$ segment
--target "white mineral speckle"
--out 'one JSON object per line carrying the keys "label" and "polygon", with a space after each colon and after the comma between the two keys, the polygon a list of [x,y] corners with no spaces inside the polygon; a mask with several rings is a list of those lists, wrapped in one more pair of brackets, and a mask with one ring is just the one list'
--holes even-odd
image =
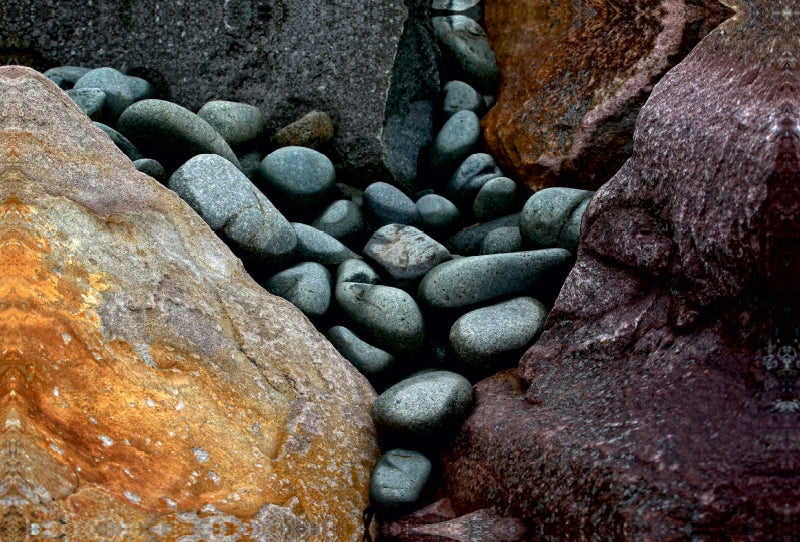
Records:
{"label": "white mineral speckle", "polygon": [[63,453],[63,450],[59,447],[56,445],[51,443],[49,447],[60,455],[64,454]]}
{"label": "white mineral speckle", "polygon": [[63,332],[61,336],[65,344],[69,344],[71,342],[72,338],[68,333],[64,332]]}
{"label": "white mineral speckle", "polygon": [[151,407],[155,407],[156,405],[156,404],[151,398],[147,398],[146,402],[147,406]]}
{"label": "white mineral speckle", "polygon": [[214,471],[209,471],[208,476],[215,484],[219,484],[221,479],[220,478]]}
{"label": "white mineral speckle", "polygon": [[201,447],[192,447],[191,449],[195,456],[198,462],[202,463],[208,461],[210,457],[207,451]]}
{"label": "white mineral speckle", "polygon": [[59,390],[57,386],[56,385],[53,389],[53,394],[56,398],[57,397],[59,396]]}
{"label": "white mineral speckle", "polygon": [[180,401],[176,404],[175,409],[179,411],[183,409],[184,407],[184,403],[181,401]]}
{"label": "white mineral speckle", "polygon": [[114,443],[112,439],[107,436],[101,434],[98,438],[102,441],[103,445],[103,446],[108,447],[112,446]]}
{"label": "white mineral speckle", "polygon": [[124,491],[124,495],[128,500],[134,504],[139,504],[141,501],[141,497],[129,491]]}

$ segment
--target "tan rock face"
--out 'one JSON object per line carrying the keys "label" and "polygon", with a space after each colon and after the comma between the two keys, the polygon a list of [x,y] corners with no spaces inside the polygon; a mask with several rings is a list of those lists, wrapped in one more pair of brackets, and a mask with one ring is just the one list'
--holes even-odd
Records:
{"label": "tan rock face", "polygon": [[376,435],[367,411],[375,393],[295,308],[257,287],[222,242],[179,198],[139,172],[57,87],[31,69],[4,66],[0,70],[0,394],[0,531],[3,540],[22,540],[32,534],[81,540],[220,540],[231,534],[238,540],[361,540],[370,473],[377,459]]}

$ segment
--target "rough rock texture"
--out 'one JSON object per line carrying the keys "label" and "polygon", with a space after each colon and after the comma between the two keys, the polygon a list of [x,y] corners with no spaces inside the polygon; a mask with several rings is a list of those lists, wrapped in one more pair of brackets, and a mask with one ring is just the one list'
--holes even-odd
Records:
{"label": "rough rock texture", "polygon": [[451,499],[460,512],[495,505],[500,513],[535,523],[542,539],[595,540],[788,540],[800,531],[800,363],[798,226],[800,222],[800,109],[796,38],[800,18],[793,1],[729,0],[737,15],[714,31],[656,86],[638,120],[633,157],[596,195],[585,214],[577,265],[565,284],[539,342],[525,355],[516,374],[500,374],[475,386],[476,408],[448,453],[446,471]]}
{"label": "rough rock texture", "polygon": [[259,288],[225,246],[184,202],[133,166],[54,84],[26,67],[0,67],[0,269],[0,338],[0,413],[2,417],[0,507],[3,540],[23,540],[40,528],[43,537],[77,540],[208,540],[238,533],[237,540],[361,540],[370,472],[378,457],[375,432],[367,411],[375,393],[293,306]]}
{"label": "rough rock texture", "polygon": [[[267,135],[317,108],[326,111],[335,123],[334,160],[346,171],[388,180],[397,163],[409,162],[416,148],[402,149],[392,142],[402,140],[403,134],[430,131],[423,118],[407,126],[404,115],[425,100],[435,99],[440,88],[435,60],[435,43],[425,0],[204,0],[200,1],[118,0],[89,3],[82,0],[4,0],[0,5],[0,58],[5,64],[11,60],[43,69],[58,65],[127,67],[129,74],[143,77],[154,84],[161,98],[174,101],[194,111],[211,99],[239,101],[260,107],[268,119]],[[384,134],[384,124],[392,124]]]}
{"label": "rough rock texture", "polygon": [[496,56],[501,76],[497,102],[483,120],[485,142],[503,170],[534,190],[548,186],[571,186],[594,189],[610,178],[630,155],[634,125],[640,108],[653,86],[679,58],[683,57],[699,39],[730,13],[714,0],[600,0],[544,2],[540,0],[499,0],[485,3],[485,28]]}

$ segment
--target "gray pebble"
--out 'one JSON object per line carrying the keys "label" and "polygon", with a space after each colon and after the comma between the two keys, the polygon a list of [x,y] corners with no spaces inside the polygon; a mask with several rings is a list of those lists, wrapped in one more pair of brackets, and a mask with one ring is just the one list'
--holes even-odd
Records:
{"label": "gray pebble", "polygon": [[256,176],[258,168],[264,155],[257,149],[254,149],[237,156],[241,167],[241,171],[250,179],[253,180]]}
{"label": "gray pebble", "polygon": [[349,329],[343,326],[333,326],[326,335],[328,339],[344,358],[354,365],[358,370],[372,381],[379,379],[393,369],[396,359],[391,354],[364,341]]}
{"label": "gray pebble", "polygon": [[201,154],[189,160],[170,177],[167,186],[174,191],[192,207],[209,225],[212,229],[227,238],[238,248],[270,264],[286,263],[295,251],[297,240],[294,228],[261,192],[230,162],[215,154]]}
{"label": "gray pebble", "polygon": [[474,199],[473,204],[473,212],[476,218],[481,221],[489,220],[512,213],[519,210],[520,202],[520,192],[516,183],[512,180],[506,177],[496,177],[486,182],[480,189]]}
{"label": "gray pebble", "polygon": [[148,175],[164,185],[167,180],[166,172],[161,164],[156,160],[148,158],[141,158],[134,161],[133,162],[135,168],[139,171]]}
{"label": "gray pebble", "polygon": [[103,110],[105,106],[106,98],[105,92],[96,88],[86,88],[82,89],[70,89],[65,92],[83,111],[92,121],[99,121],[102,119]]}
{"label": "gray pebble", "polygon": [[233,147],[250,142],[260,137],[266,129],[266,118],[258,107],[244,103],[220,100],[206,102],[196,114],[214,128],[225,140],[229,145]]}
{"label": "gray pebble", "polygon": [[481,130],[479,117],[473,112],[462,110],[451,116],[442,127],[436,136],[431,150],[431,166],[434,171],[441,174],[450,174],[472,151],[480,139]]}
{"label": "gray pebble", "polygon": [[[576,253],[579,240],[580,230],[580,219],[585,208],[594,192],[590,191],[559,187],[553,187],[541,190],[532,195],[524,205],[520,220],[520,228],[524,245],[531,248],[541,248],[560,247]],[[576,211],[579,216],[572,218]]]}
{"label": "gray pebble", "polygon": [[151,83],[143,78],[125,75],[126,79],[132,94],[132,98],[134,102],[155,97],[156,93],[155,89]]}
{"label": "gray pebble", "polygon": [[346,282],[351,282],[369,284],[380,284],[380,278],[377,272],[368,264],[359,258],[357,259],[354,258],[343,262],[338,267],[336,275],[336,282],[337,286]]}
{"label": "gray pebble", "polygon": [[142,155],[136,147],[124,136],[112,128],[102,123],[94,121],[94,124],[108,135],[112,141],[130,160],[134,161],[142,158]]}
{"label": "gray pebble", "polygon": [[364,218],[362,210],[357,204],[350,200],[339,199],[333,202],[324,209],[311,223],[314,227],[341,241],[348,241],[361,233],[365,227]]}
{"label": "gray pebble", "polygon": [[451,253],[466,256],[477,255],[486,236],[493,230],[500,227],[519,227],[520,219],[520,214],[517,213],[465,228],[451,237],[446,244]]}
{"label": "gray pebble", "polygon": [[296,255],[300,260],[311,261],[326,265],[339,264],[347,260],[358,257],[355,253],[344,245],[339,241],[326,233],[314,227],[300,223],[292,223],[297,237]]}
{"label": "gray pebble", "polygon": [[502,227],[494,229],[487,234],[483,241],[479,254],[484,255],[517,252],[522,250],[521,234],[519,228],[511,226],[509,227]]}
{"label": "gray pebble", "polygon": [[451,232],[458,228],[461,220],[461,215],[456,206],[449,200],[437,194],[427,194],[417,200],[416,205],[419,214],[421,218],[421,224],[424,229],[435,235],[441,233]]}
{"label": "gray pebble", "polygon": [[419,288],[419,299],[428,307],[436,309],[464,309],[481,303],[519,294],[545,294],[552,291],[557,293],[573,264],[573,256],[569,251],[562,249],[545,249],[543,250],[466,257],[441,264],[429,272],[422,281]]}
{"label": "gray pebble", "polygon": [[398,288],[387,286],[348,282],[337,283],[335,294],[337,303],[347,317],[353,322],[360,333],[377,346],[399,357],[409,356],[418,352],[424,344],[425,328],[423,317],[414,299],[406,292]]}
{"label": "gray pebble", "polygon": [[443,112],[449,117],[461,110],[468,110],[473,112],[480,117],[486,109],[483,96],[468,84],[461,81],[449,81],[444,87]]}
{"label": "gray pebble", "polygon": [[285,299],[294,305],[309,318],[319,317],[323,316],[330,306],[331,298],[331,274],[323,265],[313,262],[304,262],[291,267],[272,276],[266,281],[265,286],[268,291]]}
{"label": "gray pebble", "polygon": [[520,297],[468,312],[456,320],[449,333],[449,340],[456,357],[468,371],[486,371],[495,372],[501,369],[503,365],[510,365],[518,361],[520,356],[541,335],[547,316],[547,309],[542,303],[532,297]]}
{"label": "gray pebble", "polygon": [[444,62],[453,63],[464,76],[464,80],[482,92],[487,93],[493,93],[496,88],[499,76],[495,57],[483,28],[473,19],[463,15],[453,15],[442,17],[433,17],[432,22],[435,33],[443,50]]}
{"label": "gray pebble", "polygon": [[503,176],[502,172],[497,166],[492,156],[485,153],[475,153],[467,156],[451,176],[444,190],[445,195],[451,199],[456,205],[462,207],[470,205],[480,190],[488,181]]}
{"label": "gray pebble", "polygon": [[369,185],[364,192],[364,213],[370,227],[376,229],[387,224],[395,223],[400,224],[415,225],[420,222],[420,217],[415,204],[406,194],[399,189],[387,183],[381,182],[376,182]]}
{"label": "gray pebble", "polygon": [[396,437],[421,438],[432,437],[439,437],[444,433],[457,427],[468,415],[472,406],[472,386],[464,376],[448,371],[427,371],[410,377],[401,381],[380,394],[371,407],[371,416],[380,432]]}
{"label": "gray pebble", "polygon": [[308,217],[312,216],[324,202],[335,183],[336,175],[334,167],[328,157],[312,149],[298,146],[288,146],[275,150],[263,159],[258,169],[259,176],[265,183],[276,204],[293,214]]}
{"label": "gray pebble", "polygon": [[449,251],[442,245],[420,230],[412,226],[397,224],[389,224],[375,231],[363,250],[363,256],[390,277],[393,284],[402,288],[407,288],[414,285],[431,269],[443,262],[452,259]]}
{"label": "gray pebble", "polygon": [[54,81],[63,89],[72,88],[80,78],[91,70],[90,68],[73,66],[59,66],[47,70],[42,74],[46,77]]}
{"label": "gray pebble", "polygon": [[393,508],[405,506],[415,503],[421,496],[432,469],[431,463],[425,456],[418,452],[398,448],[387,451],[380,459],[374,468],[370,483],[369,496],[371,504],[384,508]]}
{"label": "gray pebble", "polygon": [[187,109],[168,101],[153,99],[147,99],[135,103],[126,109],[120,117],[116,129],[137,145],[144,154],[158,160],[169,169],[175,168],[195,155],[211,153],[221,156],[240,168],[238,160],[228,144],[208,123]]}
{"label": "gray pebble", "polygon": [[134,101],[132,92],[126,76],[113,68],[108,67],[104,67],[89,71],[78,80],[74,85],[74,89],[95,88],[102,90],[106,95],[106,104],[107,118],[113,123],[119,118],[123,111],[131,105]]}

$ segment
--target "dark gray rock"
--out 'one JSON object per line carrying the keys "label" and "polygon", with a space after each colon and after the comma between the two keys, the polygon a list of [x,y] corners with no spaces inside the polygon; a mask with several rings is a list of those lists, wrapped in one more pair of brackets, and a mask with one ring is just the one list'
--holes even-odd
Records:
{"label": "dark gray rock", "polygon": [[374,402],[371,408],[371,414],[376,426],[382,434],[398,438],[404,437],[412,439],[439,437],[456,427],[468,415],[472,405],[472,387],[469,381],[461,375],[448,371],[428,371],[417,374],[399,382],[382,393]]}
{"label": "dark gray rock", "polygon": [[444,189],[444,193],[459,207],[470,207],[479,191],[488,181],[503,176],[502,172],[496,164],[492,156],[485,153],[476,153],[467,156],[452,175]]}
{"label": "dark gray rock", "polygon": [[333,165],[326,155],[306,147],[291,146],[278,149],[267,155],[262,161],[258,169],[259,176],[264,182],[265,190],[283,211],[295,216],[310,217],[323,205],[336,181],[336,173]]}
{"label": "dark gray rock", "polygon": [[164,185],[167,181],[167,177],[166,172],[162,165],[156,160],[148,158],[141,158],[133,161],[135,168],[139,171],[148,175]]}
{"label": "dark gray rock", "polygon": [[463,76],[464,80],[483,93],[494,93],[499,77],[496,60],[484,31],[478,22],[464,15],[452,15],[432,18],[433,27],[442,49],[444,62],[449,64],[456,68],[455,73]]}
{"label": "dark gray rock", "polygon": [[520,228],[524,245],[532,249],[558,247],[566,249],[576,253],[580,235],[580,222],[584,211],[594,193],[591,191],[560,187],[553,187],[541,190],[535,193],[528,199],[523,208],[520,220]]}
{"label": "dark gray rock", "polygon": [[367,263],[360,259],[351,259],[343,262],[338,267],[336,275],[336,281],[337,287],[341,284],[347,282],[352,282],[368,284],[380,284],[380,278],[377,272]]}
{"label": "dark gray rock", "polygon": [[205,103],[196,114],[204,120],[221,135],[232,148],[255,140],[263,134],[266,128],[266,118],[258,107],[244,103],[221,100],[215,100]]}
{"label": "dark gray rock", "polygon": [[268,291],[285,299],[293,304],[309,318],[321,317],[327,312],[331,301],[331,274],[323,265],[313,262],[303,262],[271,276],[265,283],[265,287]]}
{"label": "dark gray rock", "polygon": [[363,249],[363,256],[390,277],[392,284],[402,288],[408,288],[414,285],[431,269],[443,262],[452,259],[449,251],[442,245],[415,227],[398,224],[389,224],[376,230]]}
{"label": "dark gray rock", "polygon": [[476,255],[478,254],[486,237],[492,230],[502,227],[519,227],[520,219],[520,213],[510,215],[465,228],[451,237],[446,244],[451,253],[465,256]]}
{"label": "dark gray rock", "polygon": [[409,192],[413,192],[419,189],[418,176],[418,167],[421,150],[430,144],[433,140],[433,129],[434,103],[429,100],[418,100],[409,104],[402,113],[397,113],[387,118],[382,137],[386,166],[391,173],[396,184]]}
{"label": "dark gray rock", "polygon": [[480,121],[476,114],[471,111],[459,111],[450,117],[442,127],[436,136],[431,152],[431,167],[436,173],[449,175],[473,150],[480,139],[481,132]]}
{"label": "dark gray rock", "polygon": [[114,69],[109,67],[104,67],[92,70],[83,75],[74,85],[74,89],[96,88],[102,90],[106,95],[106,113],[104,118],[113,124],[119,118],[122,112],[134,102],[132,90],[125,75]]}
{"label": "dark gray rock", "polygon": [[252,180],[257,178],[257,171],[264,156],[258,149],[252,149],[237,156],[240,164],[240,169],[248,179]]}
{"label": "dark gray rock", "polygon": [[291,257],[297,244],[297,240],[294,228],[272,204],[233,164],[216,154],[201,154],[191,159],[173,173],[166,185],[181,197],[206,221],[213,230],[231,242],[234,246],[249,255],[269,264],[287,263]]}
{"label": "dark gray rock", "polygon": [[102,123],[94,121],[94,124],[109,136],[116,146],[133,161],[143,158],[142,155],[136,147],[124,136],[112,128]]}
{"label": "dark gray rock", "polygon": [[47,70],[42,74],[55,82],[63,89],[68,89],[73,88],[75,84],[80,78],[91,70],[91,68],[75,66],[59,66]]}
{"label": "dark gray rock", "polygon": [[376,380],[379,381],[394,368],[396,360],[391,354],[364,341],[349,329],[343,326],[335,326],[330,328],[326,336],[337,350],[374,384]]}
{"label": "dark gray rock", "polygon": [[457,358],[469,373],[479,372],[485,375],[516,364],[526,349],[530,347],[543,330],[548,313],[546,307],[536,299],[529,297],[520,297],[471,311],[458,318],[450,329],[449,338],[450,344]]}
{"label": "dark gray rock", "polygon": [[168,171],[172,171],[195,155],[211,153],[219,155],[228,160],[238,168],[240,165],[237,158],[225,140],[205,121],[184,107],[164,100],[150,99],[134,103],[124,111],[116,125],[117,130],[128,138],[147,156],[158,160]]}
{"label": "dark gray rock", "polygon": [[486,302],[520,294],[529,294],[541,299],[540,294],[552,299],[557,294],[573,263],[573,256],[569,251],[562,249],[542,249],[544,250],[467,257],[443,263],[429,272],[421,282],[418,295],[421,303],[430,308],[444,310],[456,309],[461,310]]}
{"label": "dark gray rock", "polygon": [[84,112],[92,121],[101,121],[106,101],[106,96],[105,92],[97,88],[85,88],[83,89],[70,89],[65,92]]}
{"label": "dark gray rock", "polygon": [[425,328],[423,317],[414,299],[407,293],[401,289],[388,286],[349,282],[337,282],[335,297],[337,303],[344,313],[354,324],[358,331],[374,344],[398,357],[411,356],[418,352],[424,344]]}
{"label": "dark gray rock", "polygon": [[461,81],[449,81],[444,87],[443,111],[448,117],[460,111],[465,110],[471,111],[480,117],[486,111],[486,105],[483,96],[468,84]]}
{"label": "dark gray rock", "polygon": [[430,461],[421,453],[400,448],[387,451],[380,459],[374,468],[370,484],[369,495],[371,504],[388,509],[411,505],[419,499],[431,472],[432,466]]}
{"label": "dark gray rock", "polygon": [[300,260],[316,262],[324,265],[339,264],[347,260],[358,257],[355,253],[344,245],[339,241],[326,233],[314,227],[300,223],[292,223],[297,237],[296,255]]}
{"label": "dark gray rock", "polygon": [[461,216],[457,207],[449,200],[437,194],[427,194],[417,200],[416,205],[419,214],[421,218],[421,227],[433,235],[439,235],[454,231],[459,225],[461,221]]}
{"label": "dark gray rock", "polygon": [[521,198],[520,191],[516,183],[512,180],[506,177],[497,177],[486,182],[479,190],[473,202],[473,213],[478,220],[483,221],[489,220],[512,213],[518,210],[521,203]]}
{"label": "dark gray rock", "polygon": [[364,213],[370,227],[376,229],[384,225],[393,223],[415,225],[420,222],[420,217],[415,204],[403,191],[387,183],[377,182],[369,185],[364,192]]}
{"label": "dark gray rock", "polygon": [[516,252],[522,250],[522,246],[521,235],[519,227],[508,226],[510,227],[502,227],[491,230],[484,239],[480,250],[479,255],[484,255]]}
{"label": "dark gray rock", "polygon": [[316,228],[339,240],[346,242],[362,233],[365,227],[365,223],[363,213],[360,206],[350,200],[336,200],[329,205],[312,221],[312,225]]}

